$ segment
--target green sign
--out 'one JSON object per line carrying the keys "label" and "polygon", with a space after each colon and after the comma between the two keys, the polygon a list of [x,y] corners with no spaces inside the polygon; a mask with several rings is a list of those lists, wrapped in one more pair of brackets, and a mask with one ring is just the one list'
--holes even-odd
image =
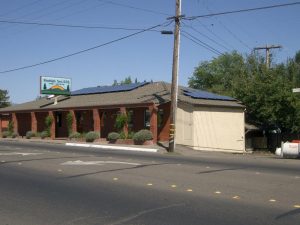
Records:
{"label": "green sign", "polygon": [[40,92],[41,94],[60,95],[70,95],[71,91],[71,79],[66,78],[48,77],[41,76],[40,79]]}

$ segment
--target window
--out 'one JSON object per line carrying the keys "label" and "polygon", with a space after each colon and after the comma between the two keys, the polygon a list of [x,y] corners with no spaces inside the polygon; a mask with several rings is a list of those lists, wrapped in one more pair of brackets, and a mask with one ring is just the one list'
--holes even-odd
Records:
{"label": "window", "polygon": [[149,109],[146,109],[144,113],[144,127],[148,129],[150,128],[150,113]]}
{"label": "window", "polygon": [[56,123],[57,127],[62,127],[62,113],[60,112],[59,111],[56,115]]}
{"label": "window", "polygon": [[134,116],[133,110],[129,110],[127,111],[128,123],[128,128],[131,130],[133,127],[133,123],[134,119],[133,114]]}
{"label": "window", "polygon": [[163,109],[159,109],[158,111],[157,118],[157,124],[158,128],[161,128],[163,125],[164,116],[164,112]]}

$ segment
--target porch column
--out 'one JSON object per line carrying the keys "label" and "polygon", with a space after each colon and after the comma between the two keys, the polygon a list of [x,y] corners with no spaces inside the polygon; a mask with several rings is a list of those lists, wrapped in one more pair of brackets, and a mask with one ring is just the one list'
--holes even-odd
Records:
{"label": "porch column", "polygon": [[93,109],[93,115],[94,127],[94,131],[99,133],[100,135],[101,133],[101,125],[100,114],[98,109]]}
{"label": "porch column", "polygon": [[52,119],[53,122],[52,123],[50,130],[51,135],[51,139],[55,139],[56,135],[55,132],[56,128],[55,130],[56,122],[53,111],[49,111],[49,115]]}
{"label": "porch column", "polygon": [[72,130],[73,134],[75,132],[77,132],[77,120],[76,115],[74,110],[70,110],[69,112],[71,113],[73,119],[72,122]]}
{"label": "porch column", "polygon": [[37,124],[36,113],[35,112],[31,112],[31,131],[35,132],[36,134],[37,130]]}
{"label": "porch column", "polygon": [[0,114],[0,139],[2,136],[2,119]]}
{"label": "porch column", "polygon": [[157,128],[157,115],[158,109],[156,105],[154,103],[153,105],[149,107],[150,115],[150,131],[152,132],[153,136],[153,142],[156,143],[157,141],[157,133],[158,135]]}
{"label": "porch column", "polygon": [[18,122],[17,118],[16,113],[12,113],[12,121],[14,126],[13,127],[13,131],[16,133],[18,133]]}
{"label": "porch column", "polygon": [[[128,124],[126,123],[123,128],[123,133],[124,131],[126,138],[128,134]],[[121,113],[126,115],[126,108],[125,107],[121,107],[120,109]]]}

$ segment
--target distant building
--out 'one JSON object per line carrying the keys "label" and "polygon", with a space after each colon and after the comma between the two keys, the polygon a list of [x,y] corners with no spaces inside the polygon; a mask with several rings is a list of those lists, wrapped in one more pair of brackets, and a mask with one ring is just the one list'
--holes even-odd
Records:
{"label": "distant building", "polygon": [[[142,129],[149,129],[153,134],[154,142],[161,141],[168,141],[169,137],[170,109],[170,84],[163,82],[159,82],[149,83],[145,82],[136,84],[87,88],[72,92],[71,96],[59,96],[56,104],[54,104],[54,100],[45,98],[0,109],[0,134],[3,130],[4,125],[9,120],[14,121],[14,130],[24,137],[27,131],[42,132],[45,128],[45,119],[49,114],[54,120],[51,129],[52,139],[68,137],[67,121],[66,117],[69,112],[73,115],[73,120],[72,131],[84,132],[95,131],[100,132],[102,138],[106,138],[109,132],[115,131],[115,119],[118,113],[125,113],[130,114],[131,120],[127,128],[135,132]],[[178,104],[176,124],[176,143],[188,146],[198,150],[220,150],[240,152],[245,151],[244,111],[245,107],[241,103],[234,99],[224,96],[216,95],[212,93],[192,89],[184,87],[179,87],[178,98]]]}

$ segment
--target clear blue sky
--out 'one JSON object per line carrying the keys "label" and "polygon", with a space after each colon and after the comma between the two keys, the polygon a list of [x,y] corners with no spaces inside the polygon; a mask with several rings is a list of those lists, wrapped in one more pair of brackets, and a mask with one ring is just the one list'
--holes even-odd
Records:
{"label": "clear blue sky", "polygon": [[[111,85],[115,79],[119,81],[128,76],[140,80],[171,81],[173,41],[173,35],[162,35],[158,32],[146,32],[139,35],[69,58],[32,68],[8,73],[0,74],[0,89],[8,90],[12,103],[20,103],[35,99],[39,94],[39,77],[43,75],[72,78],[72,90],[99,85]],[[166,22],[166,16],[175,14],[175,0],[50,0],[1,0],[0,15],[0,20],[9,20],[33,22],[95,26],[103,26],[133,28],[146,28]],[[288,7],[199,19],[192,21],[183,21],[182,30],[196,37],[221,52],[236,50],[244,54],[250,53],[251,48],[268,44],[279,44],[283,46],[282,50],[273,50],[276,62],[283,62],[289,57],[293,57],[296,51],[300,49],[300,5]],[[0,67],[1,71],[29,65],[65,55],[101,44],[135,32],[136,31],[92,29],[22,25],[0,23]],[[182,0],[182,14],[190,16],[277,4],[295,1],[270,0]],[[186,85],[194,69],[201,61],[210,60],[217,55],[181,36],[179,81],[180,85]],[[173,24],[163,30],[173,30]]]}

